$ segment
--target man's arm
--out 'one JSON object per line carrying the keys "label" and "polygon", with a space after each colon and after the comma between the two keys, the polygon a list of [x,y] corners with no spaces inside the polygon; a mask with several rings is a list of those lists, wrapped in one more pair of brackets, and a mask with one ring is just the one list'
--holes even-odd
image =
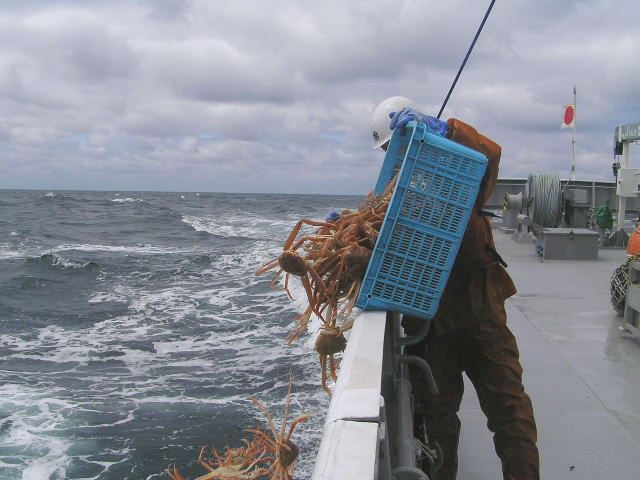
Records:
{"label": "man's arm", "polygon": [[488,160],[487,168],[479,189],[476,205],[482,208],[489,198],[497,182],[500,158],[501,156],[501,147],[495,142],[481,134],[473,127],[455,118],[451,118],[447,122],[448,127],[447,138],[470,148],[484,154]]}

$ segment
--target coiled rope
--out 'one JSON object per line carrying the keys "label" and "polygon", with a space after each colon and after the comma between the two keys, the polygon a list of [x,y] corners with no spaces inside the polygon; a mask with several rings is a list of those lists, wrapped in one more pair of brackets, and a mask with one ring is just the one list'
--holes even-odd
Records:
{"label": "coiled rope", "polygon": [[557,227],[560,220],[562,206],[561,202],[562,192],[560,178],[554,174],[544,173],[546,174],[530,174],[527,183],[527,193],[528,205],[530,205],[529,213],[534,223],[543,227],[549,227],[553,228]]}

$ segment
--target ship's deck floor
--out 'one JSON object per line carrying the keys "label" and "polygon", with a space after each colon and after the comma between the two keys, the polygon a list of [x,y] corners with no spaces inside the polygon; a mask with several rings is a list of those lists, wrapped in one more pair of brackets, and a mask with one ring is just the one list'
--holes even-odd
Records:
{"label": "ship's deck floor", "polygon": [[[538,428],[541,463],[541,478],[554,480],[609,478],[619,480],[640,479],[640,342],[622,336],[618,328],[623,320],[616,316],[610,304],[609,285],[611,272],[627,258],[622,250],[600,250],[598,261],[537,261],[533,246],[514,242],[498,228],[494,233],[497,248],[509,265],[508,270],[520,291],[508,302],[507,309],[509,325],[517,338],[523,367],[525,388],[532,399]],[[465,378],[465,394],[460,413],[462,429],[459,451],[459,480],[502,478],[499,460],[493,450],[492,438],[471,383]]]}

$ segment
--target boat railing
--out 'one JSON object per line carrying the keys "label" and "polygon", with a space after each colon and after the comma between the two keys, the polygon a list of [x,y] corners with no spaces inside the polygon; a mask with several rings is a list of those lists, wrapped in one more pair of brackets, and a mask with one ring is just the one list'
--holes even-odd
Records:
{"label": "boat railing", "polygon": [[421,369],[436,390],[429,366],[418,358],[404,354],[404,346],[419,340],[427,335],[428,321],[421,333],[413,338],[404,336],[399,315],[386,312],[362,312],[355,320],[343,358],[325,423],[323,434],[312,477],[313,480],[345,479],[418,480],[429,480],[428,476],[417,467],[418,458],[428,452],[422,451],[414,436],[411,385],[408,374],[408,365],[413,363]]}

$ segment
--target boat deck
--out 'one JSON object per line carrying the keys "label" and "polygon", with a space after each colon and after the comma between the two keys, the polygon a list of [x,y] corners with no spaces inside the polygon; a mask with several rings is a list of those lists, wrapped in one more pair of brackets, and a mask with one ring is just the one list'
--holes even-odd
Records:
{"label": "boat deck", "polygon": [[[620,480],[640,479],[640,343],[624,337],[618,329],[623,320],[614,313],[610,303],[609,286],[611,272],[627,258],[622,250],[600,250],[598,261],[537,261],[532,245],[519,244],[497,229],[493,232],[497,248],[509,265],[508,270],[520,291],[507,304],[508,322],[518,341],[524,373],[525,388],[531,397],[538,426],[541,463],[541,478],[557,480],[610,478]],[[459,451],[459,480],[502,478],[499,460],[494,452],[492,440],[471,383],[465,378],[466,391],[460,413],[462,429]]]}

